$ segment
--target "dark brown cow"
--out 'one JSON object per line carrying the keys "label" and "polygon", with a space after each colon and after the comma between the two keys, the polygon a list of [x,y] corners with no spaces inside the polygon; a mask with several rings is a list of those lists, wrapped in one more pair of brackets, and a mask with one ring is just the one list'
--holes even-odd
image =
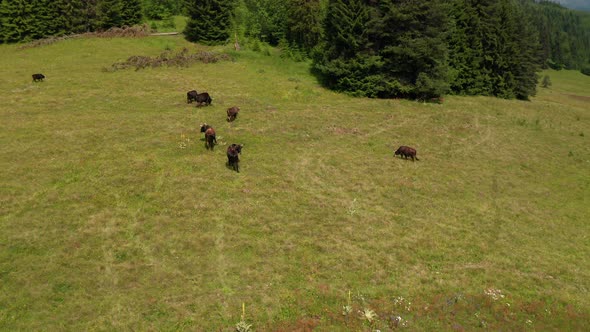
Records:
{"label": "dark brown cow", "polygon": [[196,90],[192,90],[187,92],[187,103],[192,103],[192,101],[196,101],[197,100],[197,96],[198,94]]}
{"label": "dark brown cow", "polygon": [[399,157],[403,157],[406,159],[409,157],[411,157],[412,161],[416,160],[420,160],[416,157],[416,153],[417,153],[415,149],[407,146],[401,146],[395,151],[394,155],[402,155]]}
{"label": "dark brown cow", "polygon": [[205,133],[206,148],[209,149],[213,150],[214,146],[217,142],[216,141],[216,134],[214,129],[209,125],[205,123],[206,124],[202,124],[200,128],[200,132]]}
{"label": "dark brown cow", "polygon": [[243,146],[243,145],[236,144],[232,144],[228,147],[227,152],[228,162],[228,166],[232,168],[237,172],[239,173],[239,155]]}
{"label": "dark brown cow", "polygon": [[232,108],[227,109],[227,121],[230,122],[234,121],[236,119],[238,114],[240,110],[240,108],[236,106],[230,107]]}
{"label": "dark brown cow", "polygon": [[33,78],[33,82],[42,81],[44,80],[45,76],[43,74],[39,73],[35,74],[33,74],[32,77]]}
{"label": "dark brown cow", "polygon": [[202,106],[202,105],[204,102],[207,106],[211,104],[212,100],[212,99],[208,93],[207,92],[203,92],[196,95],[196,99],[195,100],[197,103],[197,107]]}

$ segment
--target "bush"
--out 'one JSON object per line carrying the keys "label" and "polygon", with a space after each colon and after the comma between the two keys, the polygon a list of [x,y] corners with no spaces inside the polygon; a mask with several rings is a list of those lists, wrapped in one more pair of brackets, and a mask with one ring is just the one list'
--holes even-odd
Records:
{"label": "bush", "polygon": [[545,75],[542,81],[542,85],[540,85],[544,88],[547,88],[552,85],[550,78],[548,75]]}
{"label": "bush", "polygon": [[585,75],[590,76],[590,64],[583,66],[580,71],[581,71],[581,73]]}

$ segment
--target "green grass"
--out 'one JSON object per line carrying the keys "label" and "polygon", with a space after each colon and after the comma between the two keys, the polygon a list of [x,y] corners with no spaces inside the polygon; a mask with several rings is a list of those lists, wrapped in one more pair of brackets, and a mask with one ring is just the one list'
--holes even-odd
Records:
{"label": "green grass", "polygon": [[[0,330],[144,330],[231,331],[240,320],[245,302],[245,319],[257,331],[315,328],[319,331],[392,329],[395,315],[411,330],[491,329],[496,330],[585,330],[590,319],[590,224],[590,78],[573,71],[549,72],[553,85],[528,102],[481,97],[447,97],[442,105],[399,100],[377,100],[353,98],[323,89],[309,73],[308,65],[248,51],[230,53],[236,60],[188,67],[105,72],[101,69],[134,55],[157,55],[166,49],[197,48],[178,37],[154,37],[139,39],[77,39],[24,50],[0,45],[0,91],[4,91],[0,111],[0,324]],[[232,143],[244,143],[239,175],[226,167],[225,147]],[[206,150],[198,126],[204,121],[216,127],[219,144],[213,152]],[[201,108],[186,104],[186,90],[209,91],[214,105]],[[416,147],[420,161],[412,162],[393,157],[393,150],[401,144]],[[242,108],[237,121],[226,123],[225,110],[234,104]],[[360,319],[360,310],[371,309],[379,316],[372,322]],[[31,73],[44,72],[46,82],[31,83]],[[352,313],[343,316],[344,305],[351,305]]]}

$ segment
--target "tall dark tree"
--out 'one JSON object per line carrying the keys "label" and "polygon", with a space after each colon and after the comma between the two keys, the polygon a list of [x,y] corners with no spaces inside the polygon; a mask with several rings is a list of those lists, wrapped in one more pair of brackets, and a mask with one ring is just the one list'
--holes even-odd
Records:
{"label": "tall dark tree", "polygon": [[122,8],[122,4],[121,0],[98,0],[96,8],[97,28],[102,30],[106,30],[113,27],[119,27],[123,25]]}
{"label": "tall dark tree", "polygon": [[445,38],[448,24],[447,12],[441,0],[422,1],[404,0],[379,0],[377,23],[373,25],[372,32],[373,49],[380,55],[383,61],[383,70],[387,84],[386,89],[379,94],[380,97],[407,97],[421,99],[427,99],[437,97],[447,92],[448,86],[447,46]]}
{"label": "tall dark tree", "polygon": [[477,12],[471,0],[455,0],[450,10],[451,23],[448,38],[450,76],[449,80],[451,91],[456,94],[477,95],[492,95],[491,71],[483,66],[484,57],[485,58],[481,36],[484,34],[483,29],[482,18]]}
{"label": "tall dark tree", "polygon": [[122,18],[121,26],[132,26],[141,23],[142,19],[142,5],[141,0],[121,0],[121,20]]}
{"label": "tall dark tree", "polygon": [[298,48],[307,52],[311,51],[318,43],[320,39],[322,30],[321,23],[321,15],[320,0],[292,0],[288,3],[287,16],[287,28],[286,37],[289,43],[298,47]]}
{"label": "tall dark tree", "polygon": [[40,0],[3,0],[0,9],[2,26],[0,31],[4,42],[10,42],[25,41],[42,38],[50,33],[49,25],[51,18],[48,9],[44,6],[47,4]]}
{"label": "tall dark tree", "polygon": [[184,32],[186,39],[192,42],[198,42],[208,44],[222,43],[228,40],[230,36],[231,20],[235,2],[234,0],[187,0],[186,5],[189,16],[189,20]]}
{"label": "tall dark tree", "polygon": [[448,88],[447,50],[445,36],[447,25],[447,17],[443,2],[439,0],[429,1],[396,0],[366,1],[357,0],[349,1],[334,0],[330,2],[325,24],[325,38],[320,52],[316,52],[314,59],[314,67],[325,84],[329,87],[359,95],[374,97],[404,97],[422,99],[434,98],[445,93]]}
{"label": "tall dark tree", "polygon": [[542,50],[538,42],[537,33],[532,24],[532,19],[523,8],[523,4],[512,0],[456,0],[451,12],[453,34],[449,35],[450,62],[452,77],[451,86],[453,93],[473,95],[477,94],[492,95],[504,98],[513,98],[526,99],[535,94],[537,79],[536,72],[539,68]]}
{"label": "tall dark tree", "polygon": [[343,91],[360,96],[376,97],[385,90],[384,80],[380,69],[383,65],[381,59],[370,47],[369,39],[370,31],[369,21],[371,8],[362,0],[331,0],[328,5],[327,14],[324,24],[325,37],[320,46],[313,56],[313,69],[317,74],[324,85],[338,91]]}

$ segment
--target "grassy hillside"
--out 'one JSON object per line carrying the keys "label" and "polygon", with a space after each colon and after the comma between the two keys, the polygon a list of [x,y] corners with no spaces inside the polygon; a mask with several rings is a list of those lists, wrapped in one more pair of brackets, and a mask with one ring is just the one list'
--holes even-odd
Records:
{"label": "grassy hillside", "polygon": [[[472,330],[482,326],[496,330],[584,330],[590,318],[590,86],[590,78],[575,72],[548,72],[554,85],[529,102],[479,97],[448,97],[442,105],[408,101],[356,99],[320,88],[304,64],[248,51],[232,54],[234,60],[193,66],[107,72],[102,69],[133,55],[158,55],[166,49],[203,49],[174,36],[137,39],[76,39],[21,51],[15,46],[0,45],[0,91],[4,91],[0,112],[0,330],[142,330],[233,331],[245,310],[245,320],[257,331],[291,331],[312,328],[324,331],[408,328],[412,330]],[[232,143],[244,143],[240,174],[226,168],[225,148]],[[219,146],[207,152],[198,127],[204,121],[217,128]],[[209,91],[214,105],[201,108],[186,104],[186,90]],[[393,150],[402,144],[416,147],[420,161],[408,161],[393,157]],[[226,123],[225,110],[234,104],[242,108],[237,121]],[[31,83],[31,74],[40,72],[47,76],[44,83]]]}

